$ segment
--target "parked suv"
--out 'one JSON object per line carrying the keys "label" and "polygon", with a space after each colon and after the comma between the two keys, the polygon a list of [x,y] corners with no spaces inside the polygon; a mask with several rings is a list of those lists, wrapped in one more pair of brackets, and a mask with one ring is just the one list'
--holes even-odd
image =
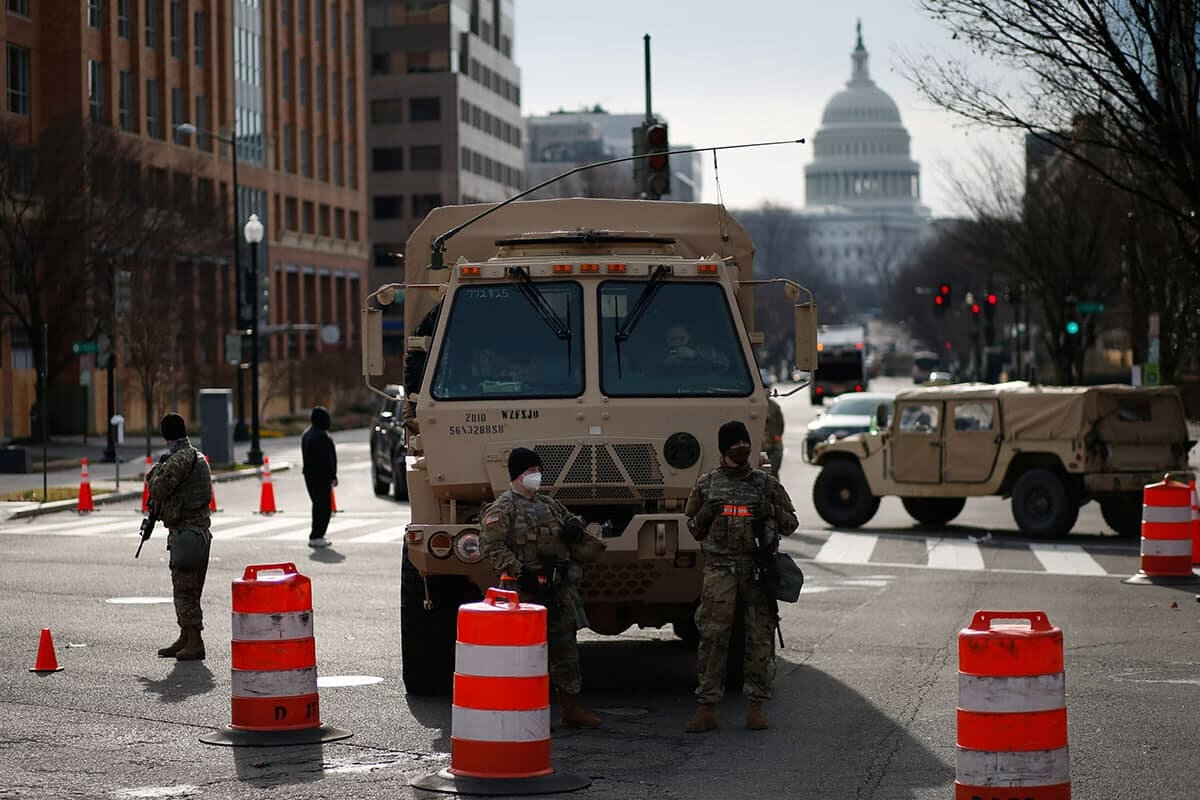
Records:
{"label": "parked suv", "polygon": [[384,400],[373,421],[370,434],[371,471],[375,495],[387,495],[390,489],[397,500],[409,500],[406,478],[406,432],[403,426],[401,413],[404,400],[403,388],[393,384],[384,389],[397,400]]}
{"label": "parked suv", "polygon": [[1139,535],[1143,487],[1174,471],[1190,480],[1187,455],[1194,442],[1188,440],[1183,405],[1176,387],[1137,388],[1120,385],[1085,387],[1034,387],[1020,381],[996,385],[970,384],[914,389],[896,394],[894,415],[881,415],[878,434],[858,434],[816,446],[812,460],[822,468],[813,488],[814,506],[824,521],[838,527],[859,527],[873,518],[882,496],[900,496],[906,510],[921,524],[942,525],[957,517],[969,497],[996,495],[1012,499],[1012,514],[1022,534],[1036,538],[1061,537],[1073,528],[1082,505],[1095,498],[1108,525],[1121,536]]}

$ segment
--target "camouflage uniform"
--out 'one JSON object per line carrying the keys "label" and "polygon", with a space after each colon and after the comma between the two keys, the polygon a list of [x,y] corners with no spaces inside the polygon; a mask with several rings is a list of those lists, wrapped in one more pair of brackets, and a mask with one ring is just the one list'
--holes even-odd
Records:
{"label": "camouflage uniform", "polygon": [[205,556],[203,566],[195,569],[182,569],[171,565],[174,600],[179,627],[203,628],[200,601],[207,571],[208,555],[207,549],[211,542],[209,505],[212,493],[211,472],[205,458],[185,438],[172,443],[169,455],[153,468],[148,479],[150,499],[168,530],[167,547],[170,551],[178,536],[185,530],[199,531],[205,540]]}
{"label": "camouflage uniform", "polygon": [[768,399],[768,410],[765,433],[767,456],[772,468],[772,475],[778,476],[782,461],[783,451],[784,418],[780,405],[773,399]]}
{"label": "camouflage uniform", "polygon": [[798,525],[791,500],[779,482],[765,473],[746,466],[738,468],[719,467],[700,477],[687,502],[685,510],[693,536],[700,541],[706,558],[702,594],[695,621],[699,630],[697,702],[714,705],[723,697],[729,642],[739,599],[743,603],[746,638],[743,693],[748,701],[760,702],[770,698],[774,676],[774,621],[764,589],[753,577],[754,540],[752,507],[768,507],[771,515],[765,520],[768,540],[774,546],[780,536],[790,535]]}
{"label": "camouflage uniform", "polygon": [[567,695],[579,695],[582,682],[576,636],[577,629],[586,625],[581,599],[572,584],[582,576],[578,552],[563,541],[560,535],[564,524],[574,517],[558,502],[543,494],[537,494],[530,500],[511,488],[482,510],[483,528],[481,546],[482,555],[490,560],[496,572],[516,578],[525,571],[543,572],[545,564],[555,566],[551,603],[521,590],[521,602],[548,604],[548,630],[549,670],[551,681],[556,689]]}

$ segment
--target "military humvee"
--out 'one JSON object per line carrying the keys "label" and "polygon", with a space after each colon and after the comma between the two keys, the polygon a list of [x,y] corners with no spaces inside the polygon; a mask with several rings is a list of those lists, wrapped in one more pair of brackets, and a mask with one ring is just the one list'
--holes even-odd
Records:
{"label": "military humvee", "polygon": [[[480,554],[480,509],[509,487],[506,456],[517,445],[532,448],[543,461],[543,491],[589,521],[589,531],[608,545],[579,585],[592,631],[615,636],[631,626],[654,627],[670,624],[686,639],[695,634],[692,614],[701,589],[703,557],[685,522],[684,504],[699,474],[718,465],[717,430],[727,420],[742,419],[762,451],[769,399],[755,364],[753,290],[767,283],[780,284],[795,303],[796,367],[811,371],[816,361],[816,312],[811,293],[786,279],[753,280],[753,247],[745,229],[720,206],[692,203],[574,198],[513,203],[503,207],[470,205],[436,208],[412,233],[406,251],[406,282],[382,287],[368,298],[385,305],[403,294],[406,344],[404,423],[408,432],[406,483],[413,510],[404,545],[400,614],[403,678],[410,694],[435,693],[451,687],[458,605],[478,598],[497,578]],[[363,331],[365,375],[396,374],[383,361],[381,311],[367,306]],[[424,259],[422,251],[446,231],[462,232],[446,243],[445,258]]]}
{"label": "military humvee", "polygon": [[1187,471],[1188,439],[1182,400],[1174,387],[1136,388],[1128,386],[1053,387],[1014,382],[1003,384],[963,384],[898,392],[891,420],[881,407],[878,433],[857,434],[815,447],[813,462],[822,468],[812,490],[815,509],[826,522],[838,527],[860,527],[873,517],[883,496],[900,496],[906,510],[921,524],[942,525],[957,517],[969,497],[996,495],[1012,499],[1012,513],[1021,533],[1034,538],[1060,537],[1072,530],[1082,504],[1097,499],[1105,520],[1119,535],[1135,536],[1139,533],[1143,485],[1161,480],[1165,472]]}

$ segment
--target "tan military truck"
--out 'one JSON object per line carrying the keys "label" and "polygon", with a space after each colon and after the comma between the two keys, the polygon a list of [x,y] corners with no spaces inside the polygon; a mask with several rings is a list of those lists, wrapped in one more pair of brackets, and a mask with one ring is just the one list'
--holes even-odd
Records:
{"label": "tan military truck", "polygon": [[[809,371],[815,363],[816,313],[811,293],[788,280],[751,280],[753,247],[745,229],[717,205],[647,201],[564,199],[512,203],[445,238],[440,237],[488,208],[468,205],[435,209],[413,233],[406,247],[406,281],[373,292],[364,311],[364,373],[397,379],[396,366],[382,363],[380,310],[403,290],[407,354],[406,379],[407,483],[413,518],[406,531],[401,586],[402,667],[407,690],[415,694],[446,691],[452,675],[457,607],[496,582],[490,565],[480,558],[480,508],[508,488],[507,455],[517,445],[532,448],[543,461],[543,490],[586,519],[607,547],[579,586],[592,630],[605,634],[672,623],[681,636],[693,632],[692,613],[702,585],[702,554],[684,523],[683,506],[698,476],[718,464],[717,430],[726,420],[742,419],[761,451],[769,403],[756,364],[752,291],[766,283],[779,283],[795,303],[797,367]],[[445,248],[444,258],[425,259],[432,241]]]}
{"label": "tan military truck", "polygon": [[1139,533],[1143,485],[1161,480],[1165,472],[1187,471],[1188,441],[1182,401],[1175,387],[1137,388],[1119,385],[1084,387],[1031,386],[1021,381],[1002,384],[963,384],[907,390],[897,394],[891,420],[884,406],[879,411],[879,432],[854,435],[816,446],[812,462],[822,467],[812,489],[816,512],[831,526],[853,528],[866,524],[874,515],[883,496],[899,496],[909,514],[924,525],[946,525],[962,511],[967,498],[994,495],[1012,499],[1012,514],[1022,534],[1036,538],[1062,537],[1072,530],[1082,505],[1096,499],[1106,522],[1120,535],[1135,536]]}

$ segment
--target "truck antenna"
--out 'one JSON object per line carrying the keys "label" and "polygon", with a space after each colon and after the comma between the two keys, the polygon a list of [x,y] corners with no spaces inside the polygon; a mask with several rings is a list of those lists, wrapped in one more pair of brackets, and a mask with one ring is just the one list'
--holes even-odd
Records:
{"label": "truck antenna", "polygon": [[447,241],[455,235],[472,224],[511,203],[536,191],[573,174],[598,167],[627,162],[648,158],[652,155],[678,155],[711,151],[715,155],[716,151],[789,144],[805,144],[805,139],[787,140],[673,150],[666,153],[646,153],[580,165],[533,186],[487,208],[480,213],[434,238],[431,243],[430,269],[445,269],[444,256]]}

